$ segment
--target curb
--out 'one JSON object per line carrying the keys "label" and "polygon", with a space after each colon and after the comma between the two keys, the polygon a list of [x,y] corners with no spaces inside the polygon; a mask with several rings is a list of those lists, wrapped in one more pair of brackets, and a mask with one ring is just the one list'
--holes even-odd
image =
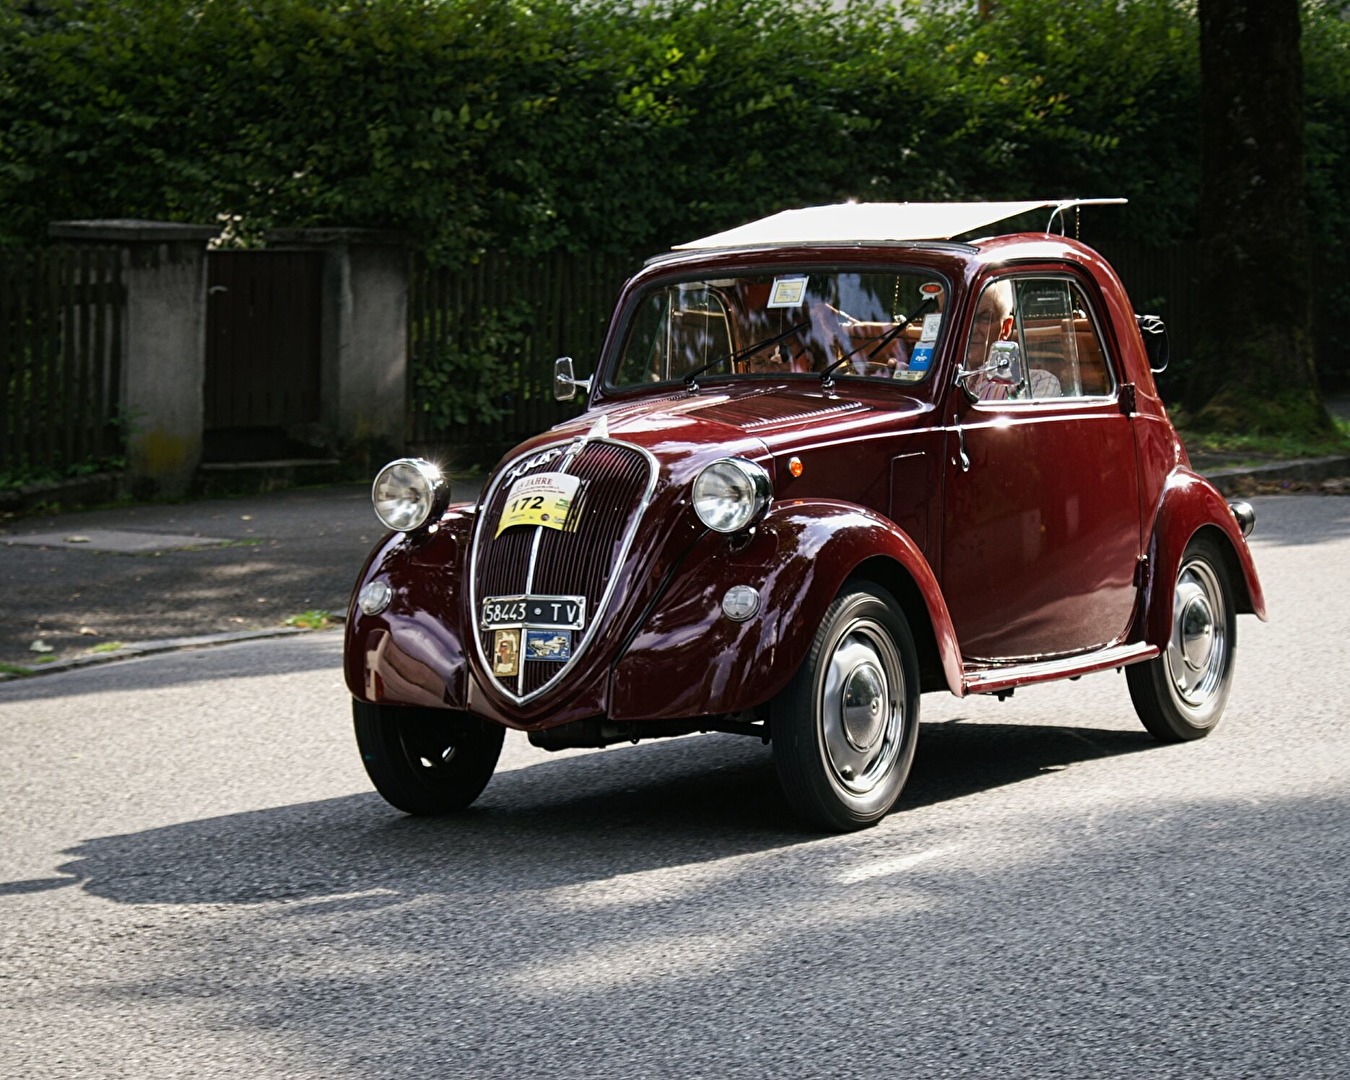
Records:
{"label": "curb", "polygon": [[[322,632],[298,627],[279,627],[265,630],[226,632],[208,635],[162,639],[128,644],[115,651],[77,656],[33,666],[26,674],[0,672],[0,682],[19,681],[42,675],[69,671],[86,667],[132,659],[148,655],[201,648],[225,644]],[[341,628],[339,623],[331,629]]]}
{"label": "curb", "polygon": [[99,473],[60,481],[28,484],[13,490],[0,491],[0,513],[25,513],[52,502],[69,506],[83,506],[116,501],[125,480],[122,473]]}
{"label": "curb", "polygon": [[1253,466],[1216,469],[1203,474],[1224,496],[1242,494],[1238,489],[1242,481],[1315,481],[1350,476],[1350,455],[1335,455],[1325,457],[1304,459]]}

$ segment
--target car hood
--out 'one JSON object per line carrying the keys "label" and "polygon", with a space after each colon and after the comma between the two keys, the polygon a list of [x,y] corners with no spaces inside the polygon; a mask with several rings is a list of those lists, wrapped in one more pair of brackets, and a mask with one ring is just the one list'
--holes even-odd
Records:
{"label": "car hood", "polygon": [[893,431],[927,411],[925,404],[912,397],[890,393],[882,400],[834,394],[812,383],[777,383],[683,391],[602,405],[532,440],[530,446],[589,435],[616,439],[642,447],[653,455],[661,467],[663,485],[687,482],[710,460],[733,455],[745,456],[771,467],[771,458],[798,447],[806,438],[815,446],[834,436],[856,438],[870,427],[883,425]]}

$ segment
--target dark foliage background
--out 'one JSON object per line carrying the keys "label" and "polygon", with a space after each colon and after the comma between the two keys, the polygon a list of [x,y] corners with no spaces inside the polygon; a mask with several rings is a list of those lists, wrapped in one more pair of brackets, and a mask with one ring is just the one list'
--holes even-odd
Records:
{"label": "dark foliage background", "polygon": [[[784,207],[849,198],[899,200],[1112,194],[1130,197],[1130,207],[1093,215],[1094,237],[1164,244],[1194,237],[1199,166],[1197,25],[1192,4],[1173,0],[1003,0],[985,22],[970,4],[852,2],[843,7],[777,0],[213,0],[4,0],[0,12],[0,242],[39,242],[55,218],[134,217],[227,223],[236,242],[250,243],[267,227],[330,224],[399,227],[420,238],[435,262],[463,265],[490,248],[517,252],[653,250]],[[1350,191],[1350,30],[1345,3],[1307,3],[1304,12],[1309,193],[1320,320],[1350,323]],[[1322,358],[1325,377],[1345,379],[1350,365],[1344,345]]]}

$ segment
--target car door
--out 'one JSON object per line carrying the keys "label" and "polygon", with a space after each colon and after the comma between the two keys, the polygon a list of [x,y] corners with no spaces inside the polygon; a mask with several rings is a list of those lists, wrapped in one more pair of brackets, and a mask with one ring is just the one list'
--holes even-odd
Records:
{"label": "car door", "polygon": [[947,392],[948,453],[946,457],[943,509],[942,582],[958,639],[966,660],[1003,661],[1081,652],[1122,640],[1135,607],[1135,573],[1140,541],[1136,454],[1131,419],[1120,405],[1118,366],[1108,351],[1084,283],[1061,273],[1023,273],[994,279],[981,294],[969,331],[965,368],[988,367],[985,374],[961,380]]}

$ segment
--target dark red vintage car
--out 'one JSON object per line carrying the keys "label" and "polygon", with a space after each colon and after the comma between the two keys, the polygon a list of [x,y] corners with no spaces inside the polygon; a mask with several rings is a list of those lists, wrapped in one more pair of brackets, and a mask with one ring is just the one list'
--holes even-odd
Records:
{"label": "dark red vintage car", "polygon": [[654,257],[623,289],[593,379],[575,379],[569,359],[558,361],[558,395],[588,389],[586,413],[524,443],[493,472],[477,505],[447,505],[448,486],[434,464],[409,458],[389,464],[374,482],[375,509],[390,530],[363,568],[348,620],[345,664],[361,754],[374,785],[391,804],[414,815],[450,812],[472,803],[492,775],[507,727],[549,750],[714,730],[769,740],[786,799],[807,823],[837,830],[868,826],[892,808],[912,766],[922,693],[1005,694],[1019,686],[1121,667],[1144,727],[1165,742],[1203,737],[1218,723],[1232,682],[1236,614],[1265,612],[1247,540],[1254,517],[1194,473],[1154,386],[1167,341],[1157,318],[1136,315],[1114,270],[1091,248],[1051,231],[952,241],[1029,210],[1058,214],[1072,203],[849,204],[789,211]]}

